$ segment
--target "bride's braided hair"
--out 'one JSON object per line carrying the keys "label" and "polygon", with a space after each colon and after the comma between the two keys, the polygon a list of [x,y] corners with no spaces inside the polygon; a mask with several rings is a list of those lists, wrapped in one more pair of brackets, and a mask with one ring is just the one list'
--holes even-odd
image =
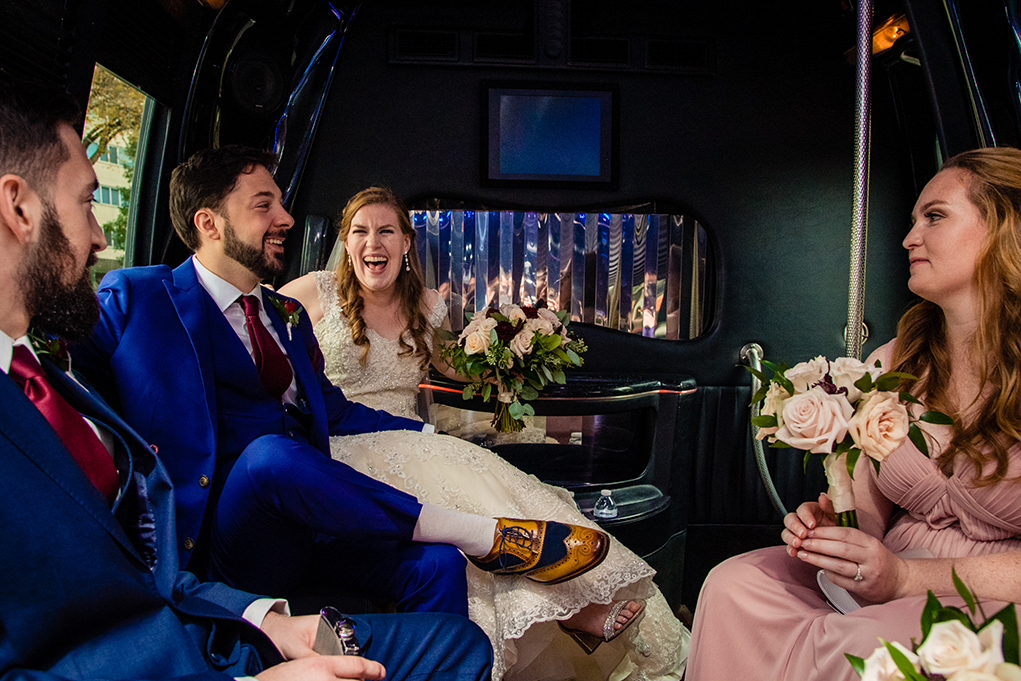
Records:
{"label": "bride's braided hair", "polygon": [[[979,209],[986,226],[986,233],[975,267],[975,283],[979,291],[978,327],[971,342],[981,380],[977,415],[971,422],[963,422],[949,393],[949,379],[952,368],[945,321],[942,310],[932,302],[923,300],[911,307],[900,319],[891,369],[912,374],[921,379],[907,389],[925,402],[927,408],[942,411],[954,417],[953,439],[937,462],[945,471],[957,455],[964,455],[975,467],[977,485],[989,485],[1004,479],[1008,473],[1009,449],[1021,442],[1021,316],[1021,151],[1010,148],[984,148],[958,154],[944,164],[942,170],[959,169],[969,176],[968,198]],[[996,468],[983,476],[984,465],[991,460]]]}
{"label": "bride's braided hair", "polygon": [[[414,356],[420,358],[420,366],[424,371],[431,361],[431,352],[426,339],[430,330],[422,308],[425,286],[415,245],[416,235],[411,225],[408,211],[404,203],[387,187],[370,187],[354,195],[347,203],[340,216],[339,241],[346,241],[356,213],[365,206],[381,204],[391,207],[396,214],[399,227],[402,233],[411,239],[407,257],[412,271],[407,271],[403,263],[398,262],[398,274],[395,285],[404,317],[407,321],[405,332],[399,338],[399,356]],[[370,345],[363,316],[364,302],[360,286],[347,256],[341,258],[335,271],[339,300],[351,330],[353,342],[362,348],[360,364],[366,366]],[[407,342],[405,335],[410,336],[411,344]]]}

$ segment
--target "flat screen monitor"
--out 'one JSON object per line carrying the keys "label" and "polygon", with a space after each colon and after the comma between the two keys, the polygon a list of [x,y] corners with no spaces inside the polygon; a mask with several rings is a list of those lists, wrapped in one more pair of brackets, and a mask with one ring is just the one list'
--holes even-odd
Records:
{"label": "flat screen monitor", "polygon": [[585,85],[548,87],[510,83],[486,83],[484,87],[486,118],[485,125],[483,183],[490,185],[542,186],[579,186],[613,188],[616,182],[616,104],[615,89],[608,86]]}

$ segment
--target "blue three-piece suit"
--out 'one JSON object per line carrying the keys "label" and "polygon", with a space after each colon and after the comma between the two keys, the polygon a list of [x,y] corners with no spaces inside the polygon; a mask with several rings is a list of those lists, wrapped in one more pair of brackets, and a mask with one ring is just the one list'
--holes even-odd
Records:
{"label": "blue three-piece suit", "polygon": [[[84,474],[43,416],[9,377],[0,371],[0,526],[5,548],[0,554],[0,677],[3,681],[108,679],[112,680],[206,678],[219,681],[254,673],[281,660],[269,639],[239,616],[256,597],[217,583],[200,583],[193,575],[178,569],[171,483],[165,469],[146,443],[101,401],[43,359],[49,382],[71,405],[110,434],[122,492],[112,508]],[[360,618],[359,636],[367,646],[366,655],[385,664],[390,678],[487,679],[488,641],[471,622],[451,615],[411,614]],[[472,652],[464,650],[464,636],[471,643]]]}
{"label": "blue three-piece suit", "polygon": [[331,594],[359,594],[395,601],[399,610],[467,613],[464,557],[452,547],[411,542],[420,507],[415,499],[329,458],[329,436],[395,429],[421,430],[421,422],[395,417],[350,401],[324,376],[322,355],[304,310],[290,330],[269,301],[276,293],[263,288],[267,312],[290,360],[299,392],[295,405],[284,405],[266,392],[249,353],[199,281],[191,258],[175,269],[159,266],[111,271],[98,290],[103,314],[90,341],[74,349],[75,365],[138,433],[156,447],[173,480],[177,502],[178,546],[182,563],[199,574],[259,593],[287,594],[313,577],[331,582]]}

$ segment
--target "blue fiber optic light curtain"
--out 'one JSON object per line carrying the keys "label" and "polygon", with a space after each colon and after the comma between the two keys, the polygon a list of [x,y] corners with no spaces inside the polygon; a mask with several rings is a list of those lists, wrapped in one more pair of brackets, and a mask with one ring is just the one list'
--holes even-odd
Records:
{"label": "blue fiber optic light curtain", "polygon": [[543,299],[552,310],[570,310],[571,319],[654,338],[685,339],[698,337],[706,324],[707,237],[702,226],[689,216],[657,214],[561,213],[450,210],[446,211],[411,211],[412,223],[418,235],[417,246],[428,286],[437,289],[447,304],[451,329],[461,331],[466,316],[484,308],[509,303],[533,304]]}

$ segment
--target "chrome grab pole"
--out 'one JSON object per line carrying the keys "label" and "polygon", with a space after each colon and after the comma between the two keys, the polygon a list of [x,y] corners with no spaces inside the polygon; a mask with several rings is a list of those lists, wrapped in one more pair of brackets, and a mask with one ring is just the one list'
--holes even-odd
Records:
{"label": "chrome grab pole", "polygon": [[854,159],[854,188],[847,326],[845,332],[846,356],[860,359],[863,342],[863,321],[867,243],[871,96],[870,79],[872,48],[872,0],[859,0],[857,16],[857,68]]}
{"label": "chrome grab pole", "polygon": [[[758,429],[752,425],[752,439],[756,462],[762,481],[772,504],[782,517],[788,513],[777,492],[766,464],[763,441],[753,436]],[[756,343],[749,343],[742,347],[740,354],[741,360],[755,370],[761,371],[761,361],[763,353],[761,346]],[[753,395],[761,388],[761,382],[753,373],[751,389]],[[760,414],[760,403],[756,402],[751,408],[753,418]]]}

